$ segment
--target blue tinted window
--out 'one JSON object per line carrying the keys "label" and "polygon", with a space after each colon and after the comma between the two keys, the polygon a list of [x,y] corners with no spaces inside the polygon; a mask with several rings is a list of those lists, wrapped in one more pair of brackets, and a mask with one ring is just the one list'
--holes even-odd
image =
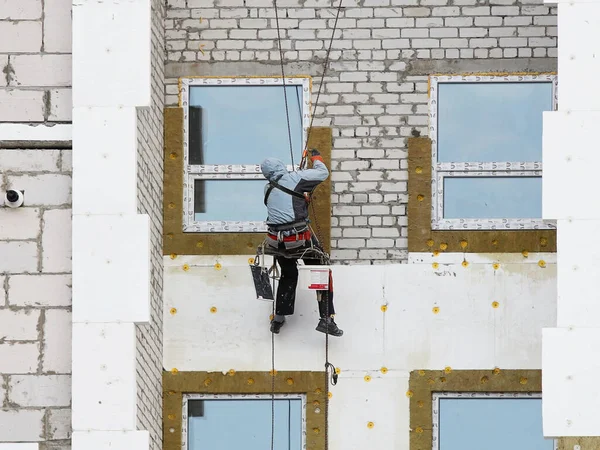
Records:
{"label": "blue tinted window", "polygon": [[[190,144],[190,159],[196,163],[210,165],[245,164],[258,164],[267,157],[277,157],[287,164],[291,164],[283,86],[191,86],[190,91],[190,107],[199,107],[198,114],[194,114],[190,110],[190,136],[193,137],[193,126],[200,129],[199,141]],[[295,162],[298,163],[302,150],[302,86],[286,86],[292,139]]]}
{"label": "blue tinted window", "polygon": [[221,180],[195,180],[194,195],[194,209],[196,221],[265,221],[267,213],[263,202],[264,196],[264,191],[267,181],[259,179],[243,180],[234,180],[225,179]]}
{"label": "blue tinted window", "polygon": [[[270,449],[271,439],[271,429],[272,408],[271,400],[227,400],[204,400],[203,417],[189,417],[188,436],[188,450],[263,450]],[[302,446],[302,401],[298,399],[275,399],[275,405],[274,450],[300,450]]]}
{"label": "blue tinted window", "polygon": [[553,439],[544,439],[542,427],[542,400],[535,398],[511,399],[464,399],[440,398],[439,413],[439,450],[553,450],[554,446]]}
{"label": "blue tinted window", "polygon": [[439,162],[490,162],[515,161],[530,162],[542,160],[542,112],[552,110],[552,86],[551,82],[493,83],[438,83],[438,130],[437,137]]}
{"label": "blue tinted window", "polygon": [[484,219],[507,218],[513,219],[528,218],[541,218],[542,192],[542,177],[444,177],[444,202],[443,219],[454,219],[461,218],[465,219],[480,218]]}

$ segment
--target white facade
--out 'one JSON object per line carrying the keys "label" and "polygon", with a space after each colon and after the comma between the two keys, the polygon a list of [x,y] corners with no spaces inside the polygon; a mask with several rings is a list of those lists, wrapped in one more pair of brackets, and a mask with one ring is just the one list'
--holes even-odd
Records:
{"label": "white facade", "polygon": [[[162,107],[179,101],[175,81],[186,71],[203,70],[204,52],[215,49],[209,74],[234,75],[250,50],[259,62],[276,58],[258,44],[267,31],[270,3],[222,5],[231,17],[223,17],[213,2],[171,0],[167,14],[163,2],[146,0],[0,0],[0,173],[1,188],[25,190],[25,206],[14,210],[0,205],[0,352],[0,450],[158,449],[162,447],[161,371],[271,371],[270,303],[255,300],[247,261],[255,255],[162,257]],[[521,67],[516,58],[555,57],[552,16],[541,4],[514,9],[457,10],[383,0],[380,4],[362,5],[346,18],[338,58],[345,52],[370,52],[355,67],[342,61],[334,65],[345,77],[332,80],[324,97],[319,125],[334,126],[333,236],[336,258],[352,264],[333,266],[339,324],[346,334],[340,339],[330,338],[330,361],[341,370],[338,385],[331,388],[329,439],[331,449],[409,448],[408,374],[415,369],[543,369],[544,436],[599,436],[600,391],[594,382],[600,332],[595,285],[597,258],[594,242],[600,219],[590,200],[597,161],[594,146],[600,107],[595,85],[581,81],[598,66],[595,46],[600,37],[600,3],[593,1],[557,2],[560,37],[558,48],[558,110],[544,115],[544,220],[557,220],[558,254],[406,254],[405,159],[404,139],[414,128],[426,133],[426,86],[426,61],[508,58],[507,67]],[[275,339],[276,370],[322,371],[325,360],[324,336],[315,331],[318,315],[313,293],[299,291],[296,313]],[[320,47],[328,18],[312,17],[298,4],[287,20],[318,20],[301,26],[289,58],[307,70]],[[383,82],[398,85],[375,105],[361,105],[378,117],[394,111],[392,122],[354,123],[357,105],[379,92]],[[461,38],[413,31],[435,29],[454,34],[440,17],[473,20],[464,22],[478,42],[462,50]],[[368,75],[369,71],[404,70],[405,62],[385,64],[400,57],[410,59],[412,73],[401,83]],[[365,41],[353,28],[363,19],[377,32]],[[403,46],[402,38],[415,47],[379,58],[386,46]],[[525,41],[501,34],[512,27],[527,27]],[[380,183],[390,192],[368,196],[360,191]],[[362,203],[389,202],[370,217]],[[509,14],[515,23],[496,26],[495,17]],[[358,160],[362,157],[374,159],[373,174]],[[392,35],[409,17],[403,24],[411,33]],[[499,36],[477,36],[484,27]],[[521,17],[536,17],[536,22],[518,24]],[[199,35],[209,22],[212,34]],[[249,73],[263,70],[249,62]],[[370,231],[392,229],[390,236]],[[372,143],[384,136],[382,149]],[[347,92],[345,82],[358,83]]]}
{"label": "white facade", "polygon": [[[373,266],[333,266],[337,323],[344,331],[344,337],[329,339],[329,359],[340,371],[338,384],[331,387],[329,440],[331,449],[382,447],[407,450],[409,431],[408,382],[410,371],[450,369],[541,369],[542,329],[556,323],[556,267],[550,254],[531,254],[527,258],[505,257],[499,261],[487,255],[473,259],[467,267],[462,266],[462,255],[448,255],[435,259],[440,264],[434,270],[429,254],[412,264]],[[271,302],[256,300],[247,257],[183,257],[165,258],[165,341],[164,366],[166,370],[222,372],[271,371],[271,344],[269,326]],[[318,317],[315,293],[298,290],[296,311],[275,339],[275,367],[277,371],[323,371],[325,359],[325,336],[315,331]],[[544,257],[548,263],[543,269],[538,263]],[[372,430],[366,426],[369,422],[376,424]]]}

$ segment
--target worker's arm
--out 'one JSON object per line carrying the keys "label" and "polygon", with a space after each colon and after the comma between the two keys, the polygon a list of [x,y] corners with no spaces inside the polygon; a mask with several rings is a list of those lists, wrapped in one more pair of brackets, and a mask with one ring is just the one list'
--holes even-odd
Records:
{"label": "worker's arm", "polygon": [[306,181],[316,182],[313,187],[326,180],[329,176],[329,172],[319,152],[313,149],[309,151],[310,158],[313,163],[313,168],[299,171],[301,178]]}

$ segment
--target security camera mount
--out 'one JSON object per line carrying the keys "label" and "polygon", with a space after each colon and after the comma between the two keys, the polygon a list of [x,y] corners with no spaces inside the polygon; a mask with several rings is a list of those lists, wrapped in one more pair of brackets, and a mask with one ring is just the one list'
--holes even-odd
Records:
{"label": "security camera mount", "polygon": [[12,190],[7,190],[5,194],[4,200],[5,206],[12,208],[17,208],[22,206],[24,202],[24,191]]}

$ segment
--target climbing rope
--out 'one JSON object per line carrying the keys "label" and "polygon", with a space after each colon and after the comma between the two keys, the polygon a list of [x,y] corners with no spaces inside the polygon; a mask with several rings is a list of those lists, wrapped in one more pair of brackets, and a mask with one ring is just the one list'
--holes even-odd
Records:
{"label": "climbing rope", "polygon": [[[272,390],[271,407],[271,450],[274,450],[274,438],[275,416],[275,344],[274,333],[271,332],[271,386]],[[272,286],[273,292],[275,295],[275,282],[277,274],[276,267],[276,260],[277,259],[273,258],[273,267]],[[275,307],[276,303],[274,298],[272,305],[272,317],[274,320],[276,311]]]}
{"label": "climbing rope", "polygon": [[[322,76],[314,107],[300,164],[300,169],[305,166],[307,159],[307,149],[319,101],[328,67],[333,43],[342,6],[343,0],[339,0],[338,6],[331,37],[326,55]],[[329,322],[326,322],[325,343],[325,414],[325,450],[328,450],[328,436],[329,384],[330,370],[333,385],[337,384],[337,375],[334,367],[329,361]],[[286,85],[285,80],[285,70],[282,45],[281,44],[281,30],[279,24],[279,17],[277,5],[277,0],[273,0],[274,5],[281,70],[288,132],[289,147],[293,170],[296,170],[294,160]],[[272,390],[271,415],[271,450],[274,450],[275,404],[275,344],[274,333],[271,333],[271,386]],[[314,210],[314,206],[311,201],[311,207],[315,224],[317,228],[317,241],[321,242],[322,234]],[[329,288],[320,299],[326,302],[326,320],[330,319],[329,308]],[[330,264],[329,256],[322,251],[321,262],[328,265]],[[275,318],[276,311],[274,299],[272,309],[272,318]],[[273,292],[276,297],[275,288],[275,275],[273,281]],[[329,284],[333,277],[329,276]],[[276,258],[272,264],[276,264]]]}
{"label": "climbing rope", "polygon": [[337,27],[338,22],[342,7],[343,0],[339,0],[336,16],[331,37],[326,55],[321,81],[317,95],[309,128],[300,166],[302,169],[306,163],[307,157],[307,153],[310,136],[313,126],[314,118],[315,118],[320,96],[324,83],[325,76],[328,68],[330,58],[330,54],[332,49],[332,45]]}
{"label": "climbing rope", "polygon": [[[324,450],[328,450],[329,446],[328,431],[329,403],[329,379],[331,375],[332,384],[336,386],[338,376],[336,373],[335,368],[329,361],[329,324],[327,321],[327,325],[325,341],[325,413],[324,415],[325,419],[325,426],[324,435],[325,443]],[[329,309],[329,290],[325,291],[326,311],[326,317],[330,318]],[[332,283],[332,277],[329,275],[329,283]]]}
{"label": "climbing rope", "polygon": [[[287,92],[285,80],[285,71],[283,59],[283,51],[281,43],[281,33],[279,23],[279,17],[277,5],[277,0],[273,0],[276,20],[277,35],[278,45],[280,56],[282,80],[287,124],[289,148],[292,166],[293,170],[296,170],[294,162],[294,155],[291,134],[291,129],[287,96]],[[271,364],[272,368],[271,377],[272,396],[271,407],[271,450],[274,450],[275,404],[275,344],[274,333],[271,331]],[[277,301],[274,298],[272,309],[272,320],[274,320],[276,312],[275,306]],[[275,295],[275,278],[273,278],[273,292]],[[276,259],[274,256],[273,263],[276,266]]]}
{"label": "climbing rope", "polygon": [[283,60],[283,51],[281,43],[281,35],[279,23],[279,18],[277,4],[277,0],[274,0],[274,7],[276,20],[276,24],[281,65],[282,81],[283,85],[285,108],[286,112],[289,147],[292,165],[294,171],[296,170],[294,162],[294,155],[292,143],[291,130],[289,111],[285,78],[285,72]]}

